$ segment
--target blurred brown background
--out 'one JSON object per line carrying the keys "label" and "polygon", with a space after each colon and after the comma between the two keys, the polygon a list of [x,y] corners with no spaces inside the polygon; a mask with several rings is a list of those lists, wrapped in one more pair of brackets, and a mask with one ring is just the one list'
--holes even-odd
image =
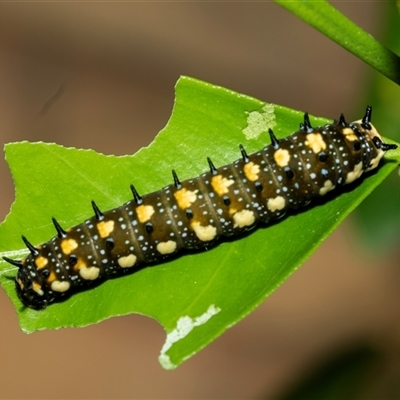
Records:
{"label": "blurred brown background", "polygon": [[[354,113],[365,106],[364,83],[373,74],[369,67],[273,3],[233,3],[171,2],[157,3],[115,2],[93,3],[89,2],[57,3],[12,2],[0,4],[0,141],[41,140],[118,155],[132,153],[149,143],[168,120],[173,104],[175,82],[182,73],[239,91],[261,99],[333,118],[344,112],[348,120],[359,118]],[[395,364],[399,354],[400,278],[396,259],[368,254],[355,239],[350,220],[334,233],[308,262],[252,314],[174,372],[163,371],[156,360],[165,337],[163,330],[155,321],[136,315],[113,319],[91,327],[25,335],[19,329],[14,309],[5,294],[0,289],[0,398],[262,398],[273,399],[309,366],[332,350],[366,339],[391,354]],[[384,2],[341,2],[334,5],[378,39],[382,37]],[[6,162],[0,159],[1,198],[0,217],[4,219],[14,198],[13,184]]]}

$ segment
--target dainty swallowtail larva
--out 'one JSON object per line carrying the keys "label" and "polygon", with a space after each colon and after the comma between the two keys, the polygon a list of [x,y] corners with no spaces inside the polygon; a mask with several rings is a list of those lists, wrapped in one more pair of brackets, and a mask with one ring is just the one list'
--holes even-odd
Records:
{"label": "dainty swallowtail larva", "polygon": [[312,128],[307,112],[298,131],[283,139],[277,139],[270,129],[271,144],[256,153],[248,154],[240,145],[241,158],[228,165],[217,168],[208,157],[209,171],[191,179],[180,181],[176,173],[172,171],[174,183],[141,197],[132,185],[133,199],[113,210],[102,212],[93,201],[94,216],[80,224],[66,230],[53,218],[57,235],[44,244],[33,246],[23,235],[22,238],[31,253],[21,261],[3,258],[17,267],[16,288],[19,297],[25,306],[38,310],[102,280],[129,272],[134,272],[146,265],[156,263],[175,255],[182,249],[206,249],[222,237],[237,235],[254,228],[260,223],[266,224],[281,217],[289,210],[307,205],[311,200],[358,179],[363,173],[376,168],[386,151],[396,149],[396,145],[384,143],[380,135],[371,123],[371,107],[367,107],[365,116],[360,120],[348,124],[342,115],[334,123]]}

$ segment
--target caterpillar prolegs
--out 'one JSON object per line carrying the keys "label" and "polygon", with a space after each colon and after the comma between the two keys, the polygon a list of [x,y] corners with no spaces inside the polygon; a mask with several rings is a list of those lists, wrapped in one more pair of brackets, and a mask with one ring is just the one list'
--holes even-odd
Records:
{"label": "caterpillar prolegs", "polygon": [[16,290],[21,301],[28,307],[39,310],[69,295],[105,279],[137,270],[148,264],[159,262],[178,253],[182,249],[205,249],[223,237],[236,235],[255,228],[259,222],[266,224],[281,217],[289,210],[307,205],[311,200],[357,179],[365,172],[376,168],[386,151],[396,149],[396,145],[386,144],[371,123],[372,107],[367,107],[365,115],[362,119],[348,124],[342,114],[337,122],[312,128],[307,112],[298,131],[283,139],[277,139],[269,129],[271,144],[256,153],[249,154],[240,146],[241,158],[228,165],[217,168],[208,157],[209,171],[195,178],[181,181],[173,170],[173,183],[157,191],[141,196],[132,185],[133,199],[115,209],[103,212],[92,202],[94,216],[80,224],[66,230],[53,218],[57,235],[44,244],[35,247],[23,236],[22,238],[31,253],[21,261],[3,258],[8,262],[18,267]]}

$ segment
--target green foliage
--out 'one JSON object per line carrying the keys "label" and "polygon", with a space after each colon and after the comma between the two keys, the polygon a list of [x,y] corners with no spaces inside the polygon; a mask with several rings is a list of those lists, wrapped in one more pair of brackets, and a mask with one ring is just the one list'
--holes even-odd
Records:
{"label": "green foliage", "polygon": [[273,0],[278,4],[290,11],[344,48],[352,53],[394,82],[400,85],[400,57],[384,46],[361,28],[342,14],[326,1],[322,0],[318,1],[312,1],[294,0],[290,1],[284,0]]}
{"label": "green foliage", "polygon": [[[173,368],[198,351],[254,309],[290,275],[355,207],[395,168],[400,158],[400,151],[392,153],[376,174],[371,174],[359,185],[352,190],[264,229],[260,229],[243,239],[220,245],[206,252],[190,254],[122,278],[110,280],[92,290],[75,295],[65,302],[53,305],[40,312],[22,308],[16,297],[13,280],[16,269],[5,263],[0,264],[1,283],[15,305],[19,316],[21,328],[26,332],[71,326],[79,327],[98,322],[107,318],[134,312],[150,316],[160,322],[169,335],[159,358],[165,368]],[[67,149],[54,144],[34,143],[14,143],[6,146],[6,154],[16,186],[16,200],[6,220],[0,227],[0,255],[20,257],[27,252],[21,249],[20,233],[24,233],[35,246],[47,240],[55,234],[49,217],[55,216],[65,228],[71,226],[92,215],[90,200],[94,199],[103,211],[118,206],[131,198],[129,187],[133,180],[140,194],[156,190],[171,182],[170,170],[172,165],[182,180],[194,176],[207,169],[205,156],[212,156],[215,165],[226,164],[239,157],[238,144],[243,143],[250,154],[269,143],[267,130],[271,125],[279,138],[297,129],[302,113],[279,106],[268,104],[223,88],[183,76],[177,83],[175,104],[171,119],[152,144],[132,156],[117,157],[98,154],[90,150]],[[329,121],[311,116],[311,121],[315,126]]]}

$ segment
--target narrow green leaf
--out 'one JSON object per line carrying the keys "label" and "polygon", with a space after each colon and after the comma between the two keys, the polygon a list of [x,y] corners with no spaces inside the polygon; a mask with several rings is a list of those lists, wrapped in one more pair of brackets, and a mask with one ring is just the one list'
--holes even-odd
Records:
{"label": "narrow green leaf", "polygon": [[[53,305],[40,312],[22,308],[16,296],[13,280],[16,270],[6,263],[0,263],[0,281],[17,309],[21,327],[26,332],[71,326],[79,327],[98,322],[112,316],[124,315],[135,312],[154,318],[162,324],[168,335],[159,360],[165,368],[173,368],[198,351],[250,312],[284,281],[315,249],[327,236],[395,167],[396,163],[388,159],[377,172],[366,177],[361,184],[335,198],[327,198],[325,202],[305,211],[293,214],[279,223],[261,229],[239,240],[223,243],[207,251],[196,254],[188,254],[173,260],[121,278],[110,280],[93,289],[73,296],[65,302]],[[9,215],[0,227],[0,256],[20,258],[26,253],[19,238],[22,232],[35,246],[55,235],[50,216],[56,217],[64,228],[72,226],[92,215],[90,202],[93,198],[102,210],[116,207],[131,198],[129,186],[133,182],[140,193],[157,190],[171,182],[170,169],[174,168],[181,179],[193,177],[207,169],[206,156],[211,156],[215,165],[228,164],[239,157],[238,144],[242,143],[250,154],[269,143],[267,129],[273,126],[278,137],[286,136],[297,129],[302,113],[279,106],[268,104],[241,94],[184,76],[177,83],[174,110],[166,127],[149,147],[141,150],[134,156],[115,157],[98,154],[90,150],[67,149],[54,144],[32,143],[14,143],[6,146],[6,154],[16,186],[16,200]],[[314,125],[326,124],[326,119],[310,117]],[[400,152],[392,151],[390,158],[400,160]]]}
{"label": "narrow green leaf", "polygon": [[[399,243],[400,231],[400,207],[399,174],[392,174],[380,187],[379,191],[374,192],[357,209],[355,214],[359,236],[363,241],[367,249],[373,253],[381,252],[381,254],[391,248],[396,249]],[[400,87],[382,76],[371,71],[365,78],[363,97],[368,98],[368,102],[373,105],[373,121],[379,121],[380,133],[389,136],[396,141],[400,141]],[[385,13],[383,17],[384,25],[384,42],[389,44],[394,51],[400,54],[400,30],[399,7],[400,3],[389,2],[384,4]],[[377,209],[384,209],[385,213],[376,213]]]}
{"label": "narrow green leaf", "polygon": [[280,0],[273,0],[278,4],[290,11],[310,25],[371,66],[396,83],[400,85],[400,57],[381,44],[374,38],[342,14],[326,1]]}

